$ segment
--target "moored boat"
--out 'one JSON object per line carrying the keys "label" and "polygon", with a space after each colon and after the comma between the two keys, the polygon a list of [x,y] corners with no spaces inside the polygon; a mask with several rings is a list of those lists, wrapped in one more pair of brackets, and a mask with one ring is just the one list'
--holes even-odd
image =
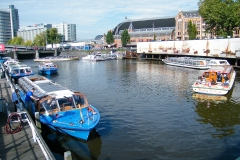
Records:
{"label": "moored boat", "polygon": [[8,64],[6,67],[7,74],[8,74],[11,80],[13,80],[14,78],[15,81],[22,77],[26,76],[30,76],[35,74],[34,73],[31,68],[31,67],[25,64],[19,63],[11,63],[13,64]]}
{"label": "moored boat", "polygon": [[58,70],[58,69],[57,65],[49,61],[47,62],[40,62],[40,64],[38,66],[38,70],[39,74],[44,74],[49,75],[56,74]]}
{"label": "moored boat", "polygon": [[231,65],[227,65],[223,66],[212,66],[212,68],[204,72],[202,76],[198,76],[198,78],[194,83],[192,86],[194,92],[198,93],[216,95],[226,95],[232,88],[235,80],[236,74],[236,73]]}
{"label": "moored boat", "polygon": [[19,62],[19,60],[17,59],[10,59],[12,58],[8,59],[2,64],[7,68],[8,65],[13,64],[18,64]]}
{"label": "moored boat", "polygon": [[82,56],[82,60],[89,60],[95,57],[93,56],[95,55],[88,55],[83,57]]}
{"label": "moored boat", "polygon": [[36,102],[35,109],[39,112],[40,118],[39,116],[40,122],[55,130],[68,135],[85,140],[88,140],[89,134],[95,127],[98,123],[100,119],[100,115],[97,109],[89,104],[86,95],[80,92],[72,91],[58,84],[54,83],[50,80],[45,77],[41,76],[31,76],[25,77],[19,79],[18,83],[20,88],[19,89],[20,97],[24,103],[26,92],[33,87],[35,88],[35,92],[32,92],[34,96],[39,98],[39,101]]}
{"label": "moored boat", "polygon": [[49,56],[51,57],[46,57],[42,58],[34,59],[35,62],[50,61],[64,61],[73,60],[77,60],[81,59],[77,56]]}
{"label": "moored boat", "polygon": [[95,55],[94,56],[94,57],[89,60],[91,61],[103,61],[107,60],[105,55],[103,54],[97,54]]}
{"label": "moored boat", "polygon": [[219,66],[226,65],[230,65],[227,60],[215,59],[200,58],[194,57],[169,57],[167,58],[162,60],[165,64],[174,66],[190,68],[197,69],[208,69],[212,67],[213,66]]}

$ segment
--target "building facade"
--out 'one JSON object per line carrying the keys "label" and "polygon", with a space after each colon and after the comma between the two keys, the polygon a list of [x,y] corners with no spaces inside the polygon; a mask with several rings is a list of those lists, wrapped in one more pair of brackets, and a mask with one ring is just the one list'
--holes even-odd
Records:
{"label": "building facade", "polygon": [[[178,40],[189,40],[189,36],[187,30],[189,21],[196,25],[197,29],[197,34],[196,39],[209,39],[220,38],[215,33],[209,32],[206,31],[206,24],[203,19],[200,15],[197,10],[192,10],[194,11],[179,11],[175,18],[176,22],[175,33],[175,38]],[[233,29],[233,37],[231,38],[238,38],[240,34],[239,33],[239,27]]]}
{"label": "building facade", "polygon": [[17,31],[19,28],[19,20],[18,9],[16,9],[15,10],[14,5],[9,5],[9,8],[7,9],[0,9],[0,43],[6,44],[8,41],[16,36],[17,36]]}
{"label": "building facade", "polygon": [[52,24],[44,24],[40,23],[42,24],[34,24],[34,26],[27,26],[22,28],[17,31],[17,36],[21,37],[25,40],[23,41],[31,40],[33,42],[35,37],[37,37],[35,36],[41,33],[45,33],[46,30],[52,28]]}
{"label": "building facade", "polygon": [[61,34],[63,39],[61,40],[67,42],[72,42],[76,41],[77,37],[76,36],[76,24],[70,24],[63,22],[59,24],[54,24],[53,23],[52,28],[56,28],[57,29],[59,34]]}
{"label": "building facade", "polygon": [[114,37],[115,41],[115,46],[118,47],[122,47],[121,39],[121,35],[125,28],[126,29],[127,29],[130,36],[130,44],[127,45],[130,46],[136,46],[136,43],[139,42],[161,41],[169,40],[173,40],[174,38],[175,22],[175,18],[173,17],[164,17],[160,18],[151,18],[147,19],[131,20],[126,19],[121,23],[116,26],[113,30]]}

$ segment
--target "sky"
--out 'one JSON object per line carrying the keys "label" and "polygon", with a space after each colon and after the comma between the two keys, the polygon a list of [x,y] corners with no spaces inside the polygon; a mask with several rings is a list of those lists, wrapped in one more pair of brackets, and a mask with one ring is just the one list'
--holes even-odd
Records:
{"label": "sky", "polygon": [[59,24],[63,22],[71,24],[76,24],[77,40],[91,39],[95,39],[96,36],[99,35],[107,34],[108,31],[113,29],[120,23],[124,21],[127,16],[127,20],[134,19],[152,18],[159,17],[175,17],[180,10],[185,11],[198,9],[198,0],[169,0],[171,1],[163,0],[95,0],[29,0],[0,0],[0,8],[5,9],[9,8],[9,5],[14,5],[15,8],[18,9],[19,14],[20,28],[27,26],[31,26],[42,23],[45,24]]}

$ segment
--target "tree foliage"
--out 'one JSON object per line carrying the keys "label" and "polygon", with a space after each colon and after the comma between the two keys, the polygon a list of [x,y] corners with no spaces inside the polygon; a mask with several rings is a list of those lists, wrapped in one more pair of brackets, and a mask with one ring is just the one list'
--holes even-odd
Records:
{"label": "tree foliage", "polygon": [[53,45],[53,44],[60,43],[61,38],[59,37],[61,37],[60,34],[59,35],[56,28],[51,28],[46,31],[47,39],[47,45],[49,43]]}
{"label": "tree foliage", "polygon": [[123,33],[121,35],[122,46],[125,47],[126,47],[127,43],[131,42],[130,41],[130,36],[127,30],[128,29],[124,29]]}
{"label": "tree foliage", "polygon": [[197,33],[197,29],[195,24],[193,23],[192,23],[191,19],[188,23],[188,27],[187,31],[189,36],[189,40],[194,40],[196,37]]}
{"label": "tree foliage", "polygon": [[111,30],[110,30],[107,32],[106,39],[107,44],[111,44],[114,43],[114,38],[113,34]]}
{"label": "tree foliage", "polygon": [[12,45],[24,45],[24,39],[21,37],[17,37],[19,36],[15,37],[7,42],[7,44]]}
{"label": "tree foliage", "polygon": [[33,46],[33,44],[31,40],[27,40],[26,42],[25,40],[24,46]]}
{"label": "tree foliage", "polygon": [[206,24],[206,30],[211,32],[217,35],[218,36],[224,36],[222,37],[232,36],[233,34],[232,30],[236,27],[240,27],[240,0],[199,0],[198,7],[199,5],[199,12]]}
{"label": "tree foliage", "polygon": [[33,44],[37,46],[45,46],[46,44],[46,35],[43,31],[42,33],[36,35],[36,37],[34,39]]}

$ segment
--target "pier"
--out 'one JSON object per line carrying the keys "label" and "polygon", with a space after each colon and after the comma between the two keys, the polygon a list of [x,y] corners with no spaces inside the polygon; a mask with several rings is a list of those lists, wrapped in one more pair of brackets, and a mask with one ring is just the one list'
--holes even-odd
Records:
{"label": "pier", "polygon": [[[5,74],[2,74],[0,81],[0,125],[1,129],[0,134],[1,135],[0,142],[0,160],[10,160],[14,159],[33,160],[37,159],[39,160],[44,159],[55,160],[55,159],[48,147],[41,136],[33,121],[25,109],[20,112],[14,112],[15,108],[14,104],[11,99],[12,91],[12,86]],[[13,113],[17,113],[25,116],[25,121],[22,121],[22,128],[19,132],[12,134],[10,133],[8,134],[5,129],[7,122],[8,116],[10,112]]]}

